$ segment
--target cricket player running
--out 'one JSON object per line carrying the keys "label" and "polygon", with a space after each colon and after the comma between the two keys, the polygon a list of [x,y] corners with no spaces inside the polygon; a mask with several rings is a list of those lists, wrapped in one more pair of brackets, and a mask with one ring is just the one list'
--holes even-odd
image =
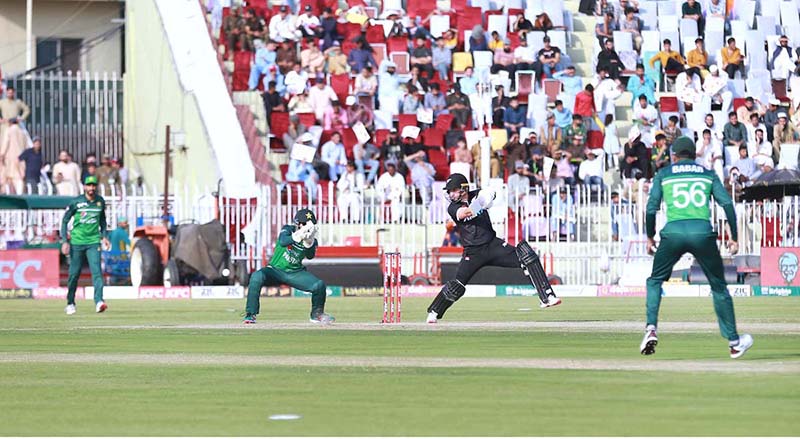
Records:
{"label": "cricket player running", "polygon": [[[641,355],[653,355],[658,341],[656,332],[663,282],[670,278],[674,264],[687,252],[695,256],[710,284],[714,306],[722,336],[728,339],[731,358],[740,358],[753,344],[753,338],[748,334],[737,334],[733,302],[728,291],[721,257],[710,221],[709,194],[724,209],[730,228],[731,240],[726,243],[731,254],[738,253],[737,223],[733,202],[714,171],[695,164],[695,143],[687,137],[679,137],[672,145],[672,164],[662,169],[654,178],[646,210],[646,228],[648,239],[648,251],[655,254],[651,276],[647,279],[647,324],[644,338],[640,346]],[[661,206],[662,198],[665,202],[667,221],[660,233],[661,241],[656,250],[654,238],[655,234],[656,213]]]}
{"label": "cricket player running", "polygon": [[281,230],[274,253],[268,265],[252,274],[249,282],[246,306],[246,315],[242,323],[249,324],[256,324],[256,318],[260,310],[260,294],[262,286],[275,286],[286,284],[302,291],[310,292],[312,296],[311,300],[312,304],[310,318],[311,323],[330,324],[336,319],[332,316],[323,312],[326,299],[326,286],[324,282],[308,271],[302,264],[303,258],[314,259],[318,244],[316,239],[317,233],[317,220],[313,212],[307,209],[301,209],[295,215],[293,224],[284,226]]}
{"label": "cricket player running", "polygon": [[537,291],[543,308],[559,305],[562,301],[555,294],[548,280],[538,256],[526,241],[521,241],[515,248],[497,237],[491,223],[488,211],[496,195],[493,189],[468,190],[468,181],[464,175],[455,173],[449,177],[444,188],[451,202],[448,208],[448,212],[457,227],[464,251],[454,279],[447,282],[428,308],[427,323],[435,323],[442,318],[447,309],[465,293],[465,286],[477,271],[484,266],[513,267],[521,267]]}
{"label": "cricket player running", "polygon": [[[97,314],[104,311],[108,308],[103,299],[103,278],[101,270],[101,243],[104,248],[109,248],[110,244],[106,237],[107,227],[105,210],[106,206],[105,200],[97,194],[97,176],[87,176],[84,181],[84,194],[78,196],[71,201],[62,219],[61,232],[62,243],[61,250],[64,255],[69,255],[69,271],[66,315],[76,314],[75,295],[84,259],[86,259],[91,272],[94,291],[94,300]],[[72,219],[72,229],[68,231],[68,226]]]}

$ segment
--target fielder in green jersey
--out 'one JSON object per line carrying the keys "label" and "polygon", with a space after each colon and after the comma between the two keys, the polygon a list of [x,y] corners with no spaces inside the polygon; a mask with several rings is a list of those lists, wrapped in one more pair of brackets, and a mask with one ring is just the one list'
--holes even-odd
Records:
{"label": "fielder in green jersey", "polygon": [[281,230],[274,253],[268,265],[252,274],[249,282],[246,306],[246,315],[243,321],[246,325],[256,323],[256,317],[260,310],[260,294],[262,287],[285,284],[302,291],[310,292],[312,296],[312,303],[310,321],[314,323],[329,324],[335,320],[332,316],[324,312],[326,297],[326,284],[313,274],[307,271],[302,263],[303,259],[314,259],[318,243],[316,237],[317,232],[315,215],[309,209],[301,209],[296,213],[293,225],[286,225]]}
{"label": "fielder in green jersey", "polygon": [[[663,282],[670,278],[674,264],[687,252],[695,256],[709,282],[721,333],[729,342],[731,358],[739,358],[753,345],[753,338],[747,333],[740,337],[737,331],[733,303],[726,284],[722,259],[716,241],[716,235],[710,223],[710,195],[724,210],[730,227],[731,239],[727,244],[731,255],[738,252],[738,240],[736,216],[732,200],[715,173],[695,163],[695,146],[693,141],[686,137],[681,137],[672,144],[672,163],[658,172],[652,183],[646,214],[646,230],[648,238],[648,251],[655,254],[651,276],[647,279],[647,326],[640,350],[643,355],[652,355],[658,342],[656,334]],[[654,239],[655,233],[656,213],[664,200],[667,222],[660,232],[661,241],[657,248]]]}
{"label": "fielder in green jersey", "polygon": [[[69,272],[66,314],[71,315],[76,312],[75,301],[75,295],[84,259],[87,260],[92,276],[96,312],[100,313],[106,310],[107,306],[103,300],[103,280],[100,259],[101,245],[108,248],[109,244],[106,237],[107,227],[105,211],[106,205],[104,199],[97,194],[97,176],[87,176],[84,182],[84,194],[77,197],[70,203],[63,217],[61,229],[62,245],[61,250],[64,255],[69,255]],[[72,220],[72,228],[68,230],[69,221]]]}

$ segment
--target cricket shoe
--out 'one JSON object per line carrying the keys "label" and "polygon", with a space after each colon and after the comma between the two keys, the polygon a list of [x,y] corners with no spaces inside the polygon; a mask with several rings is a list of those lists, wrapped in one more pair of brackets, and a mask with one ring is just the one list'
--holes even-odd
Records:
{"label": "cricket shoe", "polygon": [[561,304],[562,300],[553,294],[549,294],[551,295],[548,295],[548,301],[546,302],[541,302],[540,300],[540,308],[547,308],[556,306]]}
{"label": "cricket shoe", "polygon": [[316,315],[310,318],[310,322],[323,325],[327,325],[332,323],[336,320],[335,319],[332,315],[327,314],[323,312],[323,313],[316,314]]}
{"label": "cricket shoe", "polygon": [[644,338],[640,346],[640,351],[642,355],[651,355],[655,353],[655,348],[658,344],[658,340],[655,327],[653,326],[648,326],[648,328],[646,329]]}
{"label": "cricket shoe", "polygon": [[438,313],[434,311],[430,312],[429,312],[427,316],[426,323],[431,324],[436,324],[438,321]]}
{"label": "cricket shoe", "polygon": [[737,359],[744,355],[747,350],[752,347],[754,342],[753,337],[749,334],[742,334],[739,339],[737,344],[730,346],[730,355],[732,359]]}
{"label": "cricket shoe", "polygon": [[96,313],[100,313],[105,312],[108,307],[105,303],[104,301],[101,301],[96,304]]}
{"label": "cricket shoe", "polygon": [[248,314],[244,317],[243,322],[245,324],[256,324],[256,315],[250,314]]}
{"label": "cricket shoe", "polygon": [[73,304],[68,304],[65,309],[65,313],[68,315],[72,315],[76,313],[76,306]]}

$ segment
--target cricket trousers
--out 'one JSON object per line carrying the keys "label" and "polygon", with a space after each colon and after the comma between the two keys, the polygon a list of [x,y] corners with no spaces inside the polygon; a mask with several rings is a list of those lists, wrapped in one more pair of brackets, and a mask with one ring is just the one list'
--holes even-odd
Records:
{"label": "cricket trousers", "polygon": [[657,325],[662,293],[662,283],[670,278],[675,263],[687,252],[694,256],[705,274],[710,286],[721,335],[730,341],[738,340],[733,302],[729,294],[724,276],[724,268],[715,235],[707,221],[697,220],[684,220],[669,223],[660,231],[661,241],[655,254],[651,276],[647,280],[647,296],[646,303],[647,325]]}
{"label": "cricket trousers", "polygon": [[84,260],[88,261],[88,265],[92,276],[92,282],[94,289],[94,302],[97,303],[103,301],[103,291],[104,283],[101,268],[100,243],[86,245],[72,244],[70,246],[69,271],[67,301],[68,304],[75,304],[75,296],[81,271],[83,266]]}
{"label": "cricket trousers", "polygon": [[260,313],[260,296],[261,288],[265,286],[277,286],[285,284],[302,291],[311,293],[311,317],[323,312],[326,299],[326,287],[325,283],[313,274],[304,269],[292,272],[285,272],[268,266],[254,272],[251,276],[248,288],[246,307],[247,314],[256,315]]}

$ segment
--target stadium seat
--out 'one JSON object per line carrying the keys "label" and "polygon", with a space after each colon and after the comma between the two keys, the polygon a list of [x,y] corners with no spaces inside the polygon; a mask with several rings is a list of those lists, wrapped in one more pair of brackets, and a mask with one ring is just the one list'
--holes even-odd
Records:
{"label": "stadium seat", "polygon": [[275,137],[279,139],[288,132],[289,122],[289,113],[283,112],[272,112],[270,119],[270,133]]}
{"label": "stadium seat", "polygon": [[440,114],[435,120],[435,128],[442,130],[446,132],[449,131],[452,126],[452,123],[454,119],[454,116],[449,114]]}
{"label": "stadium seat", "polygon": [[300,123],[304,125],[307,129],[308,128],[317,124],[316,117],[314,113],[295,113],[298,117]]}
{"label": "stadium seat", "polygon": [[378,44],[386,42],[383,26],[379,25],[372,25],[367,27],[366,34],[365,36],[368,42],[372,44]]}
{"label": "stadium seat", "polygon": [[416,114],[399,114],[398,117],[398,134],[402,135],[403,128],[407,126],[417,126],[417,118]]}
{"label": "stadium seat", "polygon": [[410,55],[408,51],[404,52],[390,52],[389,56],[392,62],[396,63],[396,73],[399,75],[407,75],[410,71]]}
{"label": "stadium seat", "polygon": [[388,53],[397,52],[408,52],[409,48],[408,47],[408,39],[403,37],[391,37],[386,40],[387,47]]}

